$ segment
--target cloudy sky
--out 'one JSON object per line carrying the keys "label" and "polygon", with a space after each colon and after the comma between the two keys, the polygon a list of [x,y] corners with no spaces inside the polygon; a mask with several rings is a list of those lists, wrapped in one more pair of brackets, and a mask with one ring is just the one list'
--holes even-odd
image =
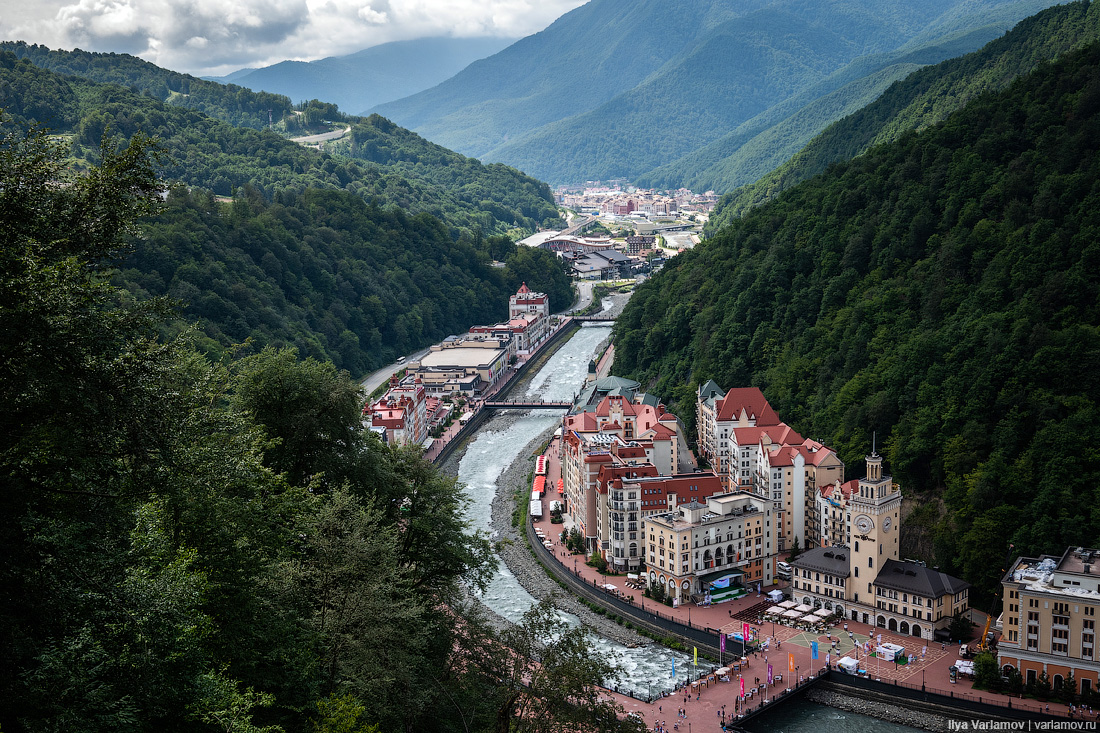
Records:
{"label": "cloudy sky", "polygon": [[586,0],[0,0],[0,40],[24,40],[53,48],[130,53],[167,68],[197,75],[223,74],[244,67],[265,66],[285,59],[308,60],[350,53],[384,42],[439,35],[521,37],[538,31]]}

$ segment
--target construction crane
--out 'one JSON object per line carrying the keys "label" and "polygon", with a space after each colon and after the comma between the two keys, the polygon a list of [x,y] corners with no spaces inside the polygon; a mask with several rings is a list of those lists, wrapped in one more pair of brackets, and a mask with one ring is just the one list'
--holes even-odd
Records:
{"label": "construction crane", "polygon": [[[996,646],[994,636],[990,631],[991,626],[995,617],[996,617],[998,608],[1002,600],[1003,592],[1003,588],[995,594],[991,609],[981,635],[976,645],[976,652],[981,653],[987,651],[994,651]],[[1003,578],[1004,574],[1012,561],[1014,554],[1014,544],[1009,544],[1004,564],[1000,572],[999,578]]]}

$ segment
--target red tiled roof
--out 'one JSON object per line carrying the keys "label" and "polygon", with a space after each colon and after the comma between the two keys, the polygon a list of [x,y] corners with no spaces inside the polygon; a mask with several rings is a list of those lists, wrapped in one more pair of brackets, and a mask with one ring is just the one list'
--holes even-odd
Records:
{"label": "red tiled roof", "polygon": [[722,421],[738,420],[743,410],[751,417],[755,417],[756,425],[776,425],[781,422],[760,390],[754,387],[733,388],[728,391],[725,397],[721,400],[717,420]]}

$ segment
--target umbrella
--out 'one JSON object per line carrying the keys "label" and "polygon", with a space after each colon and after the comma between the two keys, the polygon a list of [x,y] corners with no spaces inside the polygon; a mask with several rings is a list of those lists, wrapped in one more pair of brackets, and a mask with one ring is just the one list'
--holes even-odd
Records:
{"label": "umbrella", "polygon": [[814,613],[814,615],[824,617],[828,616],[833,615],[833,611],[827,609],[821,608],[823,609],[817,609]]}
{"label": "umbrella", "polygon": [[820,617],[813,614],[807,614],[803,616],[798,620],[815,623],[820,621]]}
{"label": "umbrella", "polygon": [[783,613],[782,616],[786,618],[799,618],[802,614],[796,610],[792,609]]}
{"label": "umbrella", "polygon": [[796,602],[788,600],[783,602],[778,605],[785,609],[789,609],[793,608],[797,605]]}
{"label": "umbrella", "polygon": [[793,609],[801,613],[809,613],[813,611],[812,607],[804,604],[800,604]]}

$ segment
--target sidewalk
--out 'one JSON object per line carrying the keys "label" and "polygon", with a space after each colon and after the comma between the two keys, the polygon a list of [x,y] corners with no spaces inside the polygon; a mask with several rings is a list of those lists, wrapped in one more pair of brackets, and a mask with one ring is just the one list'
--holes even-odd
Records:
{"label": "sidewalk", "polygon": [[[834,625],[823,635],[771,622],[756,623],[762,608],[769,604],[766,596],[751,592],[738,599],[706,607],[687,604],[674,609],[644,597],[644,592],[625,586],[626,575],[604,574],[585,564],[585,556],[570,554],[559,540],[564,524],[551,524],[546,505],[543,518],[534,523],[551,543],[549,549],[563,569],[582,578],[589,585],[614,584],[617,595],[643,610],[654,611],[697,629],[711,629],[728,633],[741,633],[745,621],[737,617],[740,613],[749,619],[752,634],[761,642],[768,641],[767,649],[749,655],[747,667],[731,672],[729,683],[716,682],[692,692],[686,703],[683,690],[651,703],[608,692],[628,710],[642,714],[649,726],[659,719],[670,729],[677,718],[677,707],[687,707],[690,719],[717,724],[723,705],[728,717],[738,703],[739,676],[745,679],[746,690],[766,682],[769,662],[774,675],[783,675],[783,682],[762,691],[746,702],[750,709],[759,705],[761,700],[824,668],[827,653],[833,666],[845,654],[857,659],[870,678],[912,686],[945,695],[969,696],[997,705],[1008,705],[1009,695],[973,690],[972,680],[963,679],[951,684],[949,669],[960,656],[959,644],[943,644],[896,633],[851,620]],[[918,658],[911,664],[897,664],[863,654],[862,643],[870,641],[873,648],[880,640],[897,644]],[[547,449],[547,492],[543,502],[563,499],[557,493],[557,480],[562,475],[556,438]],[[1012,697],[1012,707],[1046,708],[1046,702]],[[1050,702],[1050,715],[1067,716],[1068,705]],[[699,672],[719,666],[716,661],[700,659]],[[819,659],[811,659],[811,642],[818,642]],[[789,593],[788,582],[773,587]],[[722,662],[732,668],[733,660],[727,656]],[[691,674],[688,668],[677,674]]]}

